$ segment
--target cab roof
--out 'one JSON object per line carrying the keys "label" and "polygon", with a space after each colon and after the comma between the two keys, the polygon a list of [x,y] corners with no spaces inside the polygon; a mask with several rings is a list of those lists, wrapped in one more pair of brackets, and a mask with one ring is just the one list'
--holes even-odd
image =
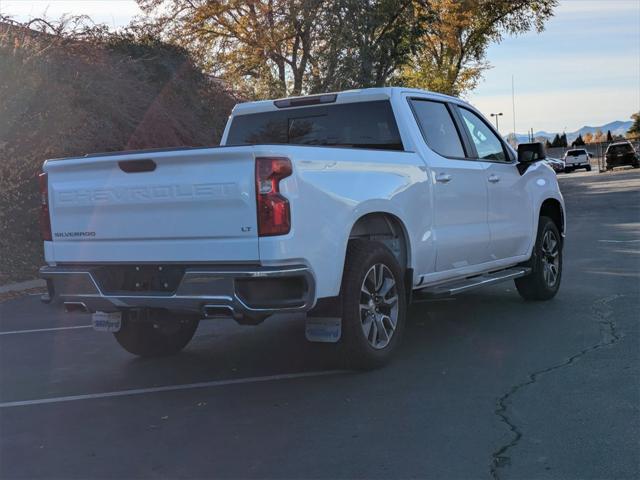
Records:
{"label": "cab roof", "polygon": [[[326,104],[353,103],[357,102],[381,100],[388,100],[396,96],[404,94],[414,94],[436,99],[467,105],[467,103],[458,98],[434,92],[424,90],[401,87],[379,87],[377,88],[371,88],[348,90],[340,92],[333,92],[307,96],[279,98],[281,99],[257,101],[237,104],[233,109],[232,114],[234,116],[274,111],[280,108],[288,108]],[[317,99],[312,105],[308,100]],[[278,107],[276,102],[281,105],[288,105]]]}

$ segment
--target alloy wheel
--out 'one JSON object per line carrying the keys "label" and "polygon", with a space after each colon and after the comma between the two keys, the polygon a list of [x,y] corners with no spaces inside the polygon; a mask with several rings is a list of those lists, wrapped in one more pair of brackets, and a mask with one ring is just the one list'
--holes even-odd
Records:
{"label": "alloy wheel", "polygon": [[365,337],[371,346],[376,349],[383,349],[389,344],[395,332],[398,319],[398,297],[395,279],[390,269],[381,262],[372,266],[365,275],[361,288],[360,309],[360,317],[362,329]]}
{"label": "alloy wheel", "polygon": [[542,259],[543,275],[545,283],[551,288],[555,286],[558,280],[560,271],[560,243],[554,232],[548,229],[544,234],[541,247],[542,251]]}

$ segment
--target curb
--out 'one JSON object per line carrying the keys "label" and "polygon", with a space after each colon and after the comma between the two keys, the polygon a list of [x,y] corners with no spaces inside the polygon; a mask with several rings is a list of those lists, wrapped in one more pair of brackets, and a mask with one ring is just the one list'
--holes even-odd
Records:
{"label": "curb", "polygon": [[20,292],[31,289],[36,288],[42,288],[46,287],[46,282],[42,279],[36,279],[22,282],[8,284],[4,285],[0,285],[0,294],[12,292]]}

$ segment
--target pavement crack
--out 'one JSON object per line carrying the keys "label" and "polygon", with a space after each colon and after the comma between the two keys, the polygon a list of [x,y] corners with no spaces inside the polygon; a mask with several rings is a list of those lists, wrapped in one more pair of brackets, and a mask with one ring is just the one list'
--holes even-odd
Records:
{"label": "pavement crack", "polygon": [[557,370],[570,366],[585,355],[596,350],[613,345],[619,341],[623,335],[618,329],[616,324],[612,317],[614,311],[608,304],[625,295],[615,294],[597,300],[591,305],[592,315],[600,326],[601,338],[599,342],[586,348],[571,356],[562,362],[530,373],[526,380],[513,386],[503,395],[498,400],[494,413],[509,429],[512,434],[511,440],[494,451],[491,459],[490,474],[492,479],[500,480],[500,470],[511,463],[509,451],[518,445],[524,434],[509,414],[509,405],[512,397],[522,389],[537,382],[540,377]]}

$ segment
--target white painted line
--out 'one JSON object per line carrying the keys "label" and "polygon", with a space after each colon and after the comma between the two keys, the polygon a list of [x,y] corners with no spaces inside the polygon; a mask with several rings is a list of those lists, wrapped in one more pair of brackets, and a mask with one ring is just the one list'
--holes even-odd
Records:
{"label": "white painted line", "polygon": [[91,328],[93,325],[82,325],[78,326],[58,327],[53,328],[35,329],[30,329],[10,331],[0,332],[0,336],[3,335],[21,334],[28,333],[32,333],[52,331],[69,330],[74,329],[78,329]]}
{"label": "white painted line", "polygon": [[599,242],[610,243],[635,243],[640,242],[640,239],[635,239],[633,240],[598,240]]}
{"label": "white painted line", "polygon": [[334,370],[332,371],[322,371],[286,374],[275,375],[259,377],[252,377],[186,384],[155,387],[89,394],[48,398],[8,402],[0,403],[0,408],[4,408],[46,404],[95,399],[138,395],[161,392],[217,387],[240,384],[244,384],[286,380],[331,375],[337,375],[349,372],[345,370]]}

